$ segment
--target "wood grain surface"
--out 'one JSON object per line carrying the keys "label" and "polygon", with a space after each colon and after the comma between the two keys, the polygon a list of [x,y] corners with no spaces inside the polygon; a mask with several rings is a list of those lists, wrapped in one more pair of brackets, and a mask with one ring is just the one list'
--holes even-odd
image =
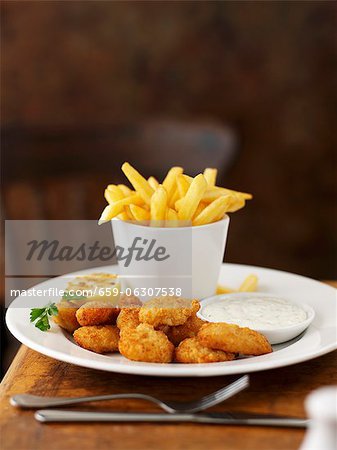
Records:
{"label": "wood grain surface", "polygon": [[[20,411],[9,405],[9,396],[19,393],[29,393],[50,396],[69,396],[90,395],[136,391],[153,395],[163,399],[178,400],[190,400],[215,390],[235,379],[233,376],[205,378],[162,378],[135,376],[111,373],[79,367],[51,359],[22,345],[1,385],[1,450],[37,450],[41,449],[56,450],[122,449],[124,450],[193,449],[262,450],[287,450],[298,449],[304,435],[304,430],[267,428],[232,427],[219,425],[127,423],[87,424],[41,424],[35,421],[32,411]],[[337,351],[313,360],[288,367],[251,374],[251,388],[213,409],[215,411],[242,411],[300,416],[305,416],[304,399],[309,392],[323,385],[337,384]],[[138,400],[118,400],[109,402],[80,405],[75,409],[150,412],[160,412],[155,406]]]}

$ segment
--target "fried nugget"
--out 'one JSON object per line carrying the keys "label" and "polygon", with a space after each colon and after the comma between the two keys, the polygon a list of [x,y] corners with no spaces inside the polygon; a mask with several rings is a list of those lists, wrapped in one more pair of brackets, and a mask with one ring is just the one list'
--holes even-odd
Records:
{"label": "fried nugget", "polygon": [[140,323],[139,318],[139,314],[140,308],[138,307],[133,308],[127,307],[129,308],[122,308],[117,318],[117,319],[116,323],[118,328],[122,331],[122,330],[133,329],[137,327]]}
{"label": "fried nugget", "polygon": [[189,317],[197,310],[199,309],[199,301],[170,296],[162,296],[164,297],[155,298],[148,301],[142,306],[139,314],[139,318],[142,323],[146,323],[156,327],[163,325],[175,326],[184,324]]}
{"label": "fried nugget", "polygon": [[200,343],[204,346],[232,353],[239,353],[245,355],[260,355],[272,352],[272,348],[265,336],[255,331],[248,328],[242,328],[234,324],[220,323],[208,323],[203,325],[198,334],[197,337]]}
{"label": "fried nugget", "polygon": [[168,363],[172,361],[174,349],[174,345],[170,342],[165,334],[161,331],[156,331],[151,325],[145,324],[140,324],[134,329],[128,329],[127,332],[122,332],[119,344],[119,352],[125,357],[131,360],[158,363]]}
{"label": "fried nugget", "polygon": [[201,328],[206,322],[198,317],[193,313],[187,320],[184,324],[176,326],[171,327],[166,331],[163,330],[167,335],[170,341],[176,346],[185,339],[195,337],[198,333]]}
{"label": "fried nugget", "polygon": [[76,343],[80,346],[88,350],[90,350],[96,353],[103,353],[114,352],[118,351],[119,334],[119,330],[117,326],[111,325],[105,325],[103,326],[84,326],[79,328],[74,332],[73,336]]}
{"label": "fried nugget", "polygon": [[72,333],[81,326],[80,325],[77,320],[76,316],[76,312],[79,307],[72,305],[68,302],[64,301],[57,304],[58,312],[57,316],[53,316],[54,322],[62,328],[66,330],[71,333]]}
{"label": "fried nugget", "polygon": [[235,356],[233,353],[224,352],[220,350],[213,350],[209,348],[204,346],[200,343],[196,337],[183,340],[175,350],[175,361],[182,363],[207,363],[229,361],[233,360]]}
{"label": "fried nugget", "polygon": [[137,297],[133,295],[127,296],[129,295],[121,294],[118,302],[118,306],[121,308],[134,307],[142,306],[142,304],[141,300]]}
{"label": "fried nugget", "polygon": [[120,311],[120,309],[113,305],[106,302],[92,301],[94,302],[89,302],[81,306],[76,312],[76,316],[78,323],[82,326],[105,325],[112,324],[116,324],[116,319]]}

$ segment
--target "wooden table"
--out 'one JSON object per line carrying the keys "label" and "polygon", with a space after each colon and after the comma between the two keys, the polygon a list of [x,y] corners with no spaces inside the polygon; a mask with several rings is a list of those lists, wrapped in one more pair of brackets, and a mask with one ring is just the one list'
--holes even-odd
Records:
{"label": "wooden table", "polygon": [[[192,399],[217,389],[236,378],[231,376],[206,378],[163,378],[135,376],[109,373],[79,367],[54,360],[22,346],[12,364],[1,385],[1,450],[78,450],[127,449],[131,450],[190,449],[265,450],[287,450],[298,449],[304,434],[303,430],[290,429],[235,427],[217,425],[128,423],[62,424],[41,424],[35,421],[32,411],[20,411],[9,405],[9,397],[17,393],[27,392],[38,395],[67,396],[88,395],[136,391],[150,394],[164,399],[185,400]],[[312,390],[324,385],[337,384],[337,351],[308,362],[278,369],[251,374],[251,387],[225,403],[214,408],[215,411],[243,411],[301,416],[305,414],[303,404],[306,395]],[[88,404],[84,407],[89,410],[159,411],[156,407],[147,403],[133,400],[120,400],[112,402]],[[337,282],[328,283],[337,287]]]}

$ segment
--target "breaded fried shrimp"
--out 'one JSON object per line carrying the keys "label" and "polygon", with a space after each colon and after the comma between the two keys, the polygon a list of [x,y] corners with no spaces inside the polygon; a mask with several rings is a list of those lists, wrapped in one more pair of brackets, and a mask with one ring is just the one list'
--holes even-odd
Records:
{"label": "breaded fried shrimp", "polygon": [[133,329],[137,327],[140,323],[139,318],[139,314],[140,308],[138,307],[132,308],[134,307],[130,307],[126,308],[122,308],[117,318],[116,324],[120,330]]}
{"label": "breaded fried shrimp", "polygon": [[116,319],[120,311],[120,309],[107,302],[92,301],[94,302],[89,302],[81,306],[76,312],[76,316],[77,320],[81,326],[106,325],[111,324],[111,325],[116,323]]}
{"label": "breaded fried shrimp", "polygon": [[133,295],[131,295],[121,294],[118,302],[118,306],[121,308],[133,307],[142,306],[142,303],[139,298]]}
{"label": "breaded fried shrimp", "polygon": [[182,363],[208,363],[217,362],[230,361],[234,359],[235,355],[231,353],[224,352],[220,350],[213,350],[204,346],[195,337],[183,340],[175,350],[175,361]]}
{"label": "breaded fried shrimp", "polygon": [[148,301],[142,306],[139,315],[140,321],[157,327],[160,325],[166,325],[173,326],[182,325],[192,314],[199,306],[198,301],[170,296],[165,296],[163,297],[155,298]]}
{"label": "breaded fried shrimp", "polygon": [[239,353],[245,355],[260,355],[272,352],[272,348],[265,336],[255,331],[248,328],[242,328],[234,324],[220,323],[208,323],[202,326],[197,336],[200,343],[205,346],[210,348],[232,353]]}
{"label": "breaded fried shrimp", "polygon": [[114,352],[118,351],[119,333],[119,329],[114,325],[104,325],[102,326],[84,326],[79,328],[74,332],[73,336],[76,343],[80,346],[88,350],[98,353],[103,353]]}
{"label": "breaded fried shrimp", "polygon": [[195,337],[198,333],[200,329],[206,322],[198,317],[193,313],[187,320],[184,324],[176,326],[170,327],[166,333],[170,341],[176,346],[178,346],[180,342],[185,339]]}
{"label": "breaded fried shrimp", "polygon": [[140,324],[134,329],[129,329],[121,333],[121,337],[119,343],[119,350],[122,355],[127,358],[136,361],[140,361],[158,363],[168,363],[172,361],[174,349],[174,345],[170,342],[165,334],[161,331],[156,331],[151,325],[145,324]]}

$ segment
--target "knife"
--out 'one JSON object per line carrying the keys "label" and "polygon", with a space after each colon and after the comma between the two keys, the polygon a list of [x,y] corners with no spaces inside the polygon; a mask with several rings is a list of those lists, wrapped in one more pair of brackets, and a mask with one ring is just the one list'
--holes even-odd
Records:
{"label": "knife", "polygon": [[182,413],[176,414],[154,413],[129,413],[67,410],[42,409],[35,412],[35,419],[40,422],[46,423],[51,422],[164,422],[168,423],[179,422],[206,423],[211,424],[258,426],[285,427],[306,428],[309,423],[309,419],[278,416],[254,414],[242,413],[216,413],[188,414]]}

